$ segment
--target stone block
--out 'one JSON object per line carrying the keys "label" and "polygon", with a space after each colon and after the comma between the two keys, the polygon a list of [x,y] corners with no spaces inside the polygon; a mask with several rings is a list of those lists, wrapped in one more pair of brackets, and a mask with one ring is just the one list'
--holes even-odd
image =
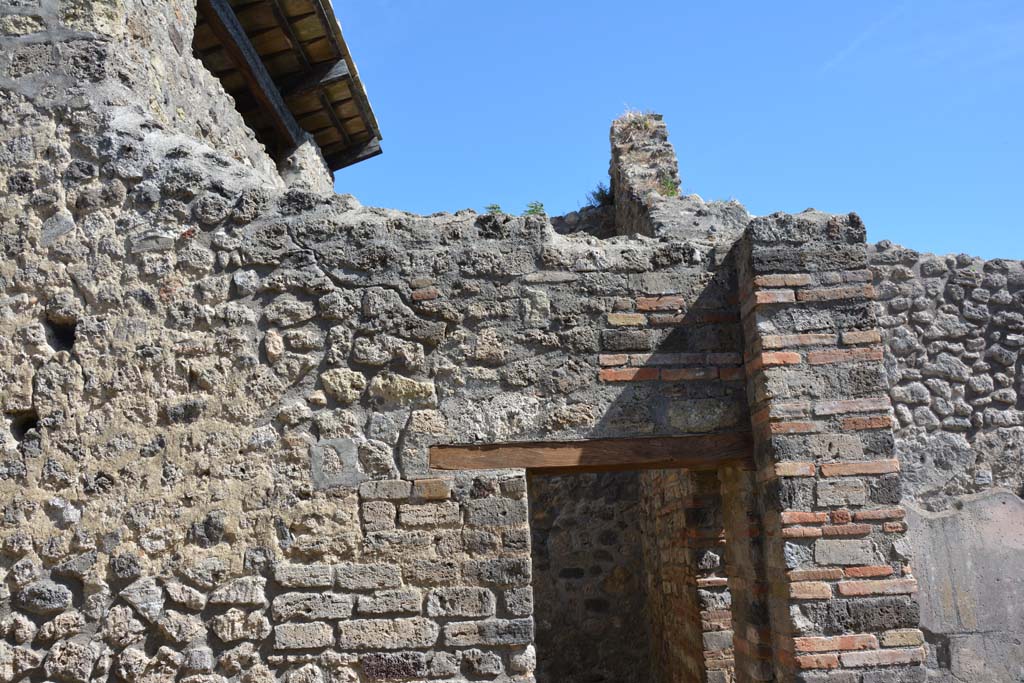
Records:
{"label": "stone block", "polygon": [[459,504],[455,502],[444,502],[440,503],[412,504],[401,505],[399,509],[399,524],[404,527],[426,527],[433,528],[460,525],[462,520]]}
{"label": "stone block", "polygon": [[335,584],[338,589],[343,590],[365,591],[401,587],[402,578],[400,568],[396,565],[376,563],[372,564],[342,563],[335,567]]}
{"label": "stone block", "polygon": [[880,564],[882,560],[875,545],[868,539],[839,540],[835,539],[822,539],[814,542],[814,558],[816,563],[823,566],[836,565],[875,565]]}
{"label": "stone block", "polygon": [[482,588],[459,587],[435,589],[429,592],[427,603],[427,615],[434,617],[483,617],[495,615],[496,601],[494,595],[489,590]]}
{"label": "stone block", "polygon": [[294,623],[279,624],[274,627],[274,638],[275,648],[284,650],[295,649],[315,649],[327,647],[334,645],[334,634],[331,624],[320,622]]}
{"label": "stone block", "polygon": [[272,613],[275,621],[289,621],[293,620],[312,621],[345,619],[351,616],[353,608],[353,600],[351,596],[334,593],[303,593],[293,592],[279,595],[274,598],[272,605]]}
{"label": "stone block", "polygon": [[282,586],[289,588],[328,588],[334,585],[334,569],[332,565],[321,564],[303,565],[282,563],[275,564],[274,571],[274,579]]}
{"label": "stone block", "polygon": [[431,620],[421,617],[411,618],[379,619],[362,619],[338,623],[338,646],[344,650],[389,650],[427,648],[432,647],[437,641],[440,631],[438,624]]}
{"label": "stone block", "polygon": [[234,580],[218,588],[211,593],[208,600],[209,604],[224,605],[255,606],[263,607],[267,605],[266,590],[266,580],[262,577],[248,576]]}
{"label": "stone block", "polygon": [[466,521],[469,526],[507,526],[522,525],[528,523],[528,510],[526,500],[494,497],[489,497],[466,501],[464,505],[466,510]]}
{"label": "stone block", "polygon": [[858,506],[866,504],[868,500],[868,487],[862,479],[854,478],[842,478],[833,480],[821,480],[817,482],[816,491],[816,497],[817,505],[825,507],[848,506]]}
{"label": "stone block", "polygon": [[422,607],[422,596],[419,591],[411,589],[403,589],[399,590],[389,590],[376,592],[372,595],[364,595],[358,596],[357,610],[358,614],[416,614],[420,612]]}
{"label": "stone block", "polygon": [[501,558],[489,560],[473,560],[463,563],[463,574],[466,579],[475,581],[482,585],[502,587],[516,587],[528,585],[532,575],[532,566],[529,558]]}
{"label": "stone block", "polygon": [[401,480],[380,480],[378,481],[369,481],[362,483],[359,487],[359,495],[364,500],[404,500],[409,498],[412,488],[412,482]]}
{"label": "stone block", "polygon": [[454,622],[444,625],[444,644],[453,647],[527,645],[532,642],[534,633],[533,619],[493,619],[492,620],[461,622]]}
{"label": "stone block", "polygon": [[369,681],[392,681],[428,677],[429,671],[426,655],[420,652],[397,652],[395,653],[376,653],[364,655],[359,660],[363,674]]}

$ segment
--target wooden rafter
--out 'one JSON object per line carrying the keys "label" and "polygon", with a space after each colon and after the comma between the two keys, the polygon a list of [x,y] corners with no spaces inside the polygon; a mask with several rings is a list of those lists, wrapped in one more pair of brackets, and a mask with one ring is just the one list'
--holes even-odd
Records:
{"label": "wooden rafter", "polygon": [[227,0],[199,0],[198,8],[245,79],[253,95],[264,107],[283,143],[281,147],[289,151],[297,145],[304,135],[302,130],[287,107],[275,84]]}

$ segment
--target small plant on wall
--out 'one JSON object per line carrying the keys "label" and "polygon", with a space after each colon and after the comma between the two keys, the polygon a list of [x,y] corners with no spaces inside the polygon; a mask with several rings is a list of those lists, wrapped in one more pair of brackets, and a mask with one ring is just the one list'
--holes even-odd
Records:
{"label": "small plant on wall", "polygon": [[532,201],[527,204],[526,209],[523,214],[525,216],[539,216],[546,215],[546,211],[542,202],[538,201]]}
{"label": "small plant on wall", "polygon": [[663,177],[660,182],[659,187],[659,192],[662,196],[669,197],[675,197],[679,196],[680,190],[680,186],[679,182],[671,178]]}

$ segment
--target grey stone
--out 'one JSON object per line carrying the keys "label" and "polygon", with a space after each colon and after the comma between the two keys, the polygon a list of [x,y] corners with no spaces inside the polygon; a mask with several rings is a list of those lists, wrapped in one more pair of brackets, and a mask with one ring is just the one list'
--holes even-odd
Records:
{"label": "grey stone", "polygon": [[880,564],[882,560],[873,542],[867,539],[838,540],[828,539],[820,539],[814,543],[814,558],[817,563],[824,566],[837,565],[843,566],[860,565],[873,565]]}
{"label": "grey stone", "polygon": [[364,676],[370,681],[388,681],[427,677],[429,670],[426,657],[422,652],[398,652],[394,653],[377,653],[360,656],[360,663]]}
{"label": "grey stone", "polygon": [[72,593],[67,587],[49,580],[41,580],[29,584],[15,594],[15,604],[18,608],[33,614],[46,615],[58,613],[70,607],[72,600]]}

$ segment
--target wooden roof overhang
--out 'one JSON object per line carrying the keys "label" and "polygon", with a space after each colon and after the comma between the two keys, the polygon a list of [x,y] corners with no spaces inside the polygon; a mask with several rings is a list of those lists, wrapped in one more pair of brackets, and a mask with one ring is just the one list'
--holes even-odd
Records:
{"label": "wooden roof overhang", "polygon": [[355,65],[328,0],[199,0],[193,51],[235,99],[237,108],[271,155],[280,160],[292,151],[308,133],[316,140],[332,172],[381,153],[380,132]]}

